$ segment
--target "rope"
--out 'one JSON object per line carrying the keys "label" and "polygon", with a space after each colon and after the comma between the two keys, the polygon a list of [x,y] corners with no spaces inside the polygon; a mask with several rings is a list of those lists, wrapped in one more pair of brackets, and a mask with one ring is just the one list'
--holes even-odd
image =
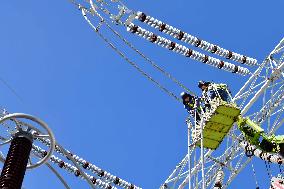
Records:
{"label": "rope", "polygon": [[64,186],[66,189],[71,189],[63,178],[56,170],[56,169],[52,167],[49,163],[45,163],[45,164],[58,178]]}
{"label": "rope", "polygon": [[264,161],[265,163],[266,168],[269,179],[271,180],[272,178],[270,171],[270,166],[269,162]]}
{"label": "rope", "polygon": [[142,57],[155,68],[170,79],[171,80],[183,89],[189,93],[194,96],[196,96],[195,93],[190,90],[184,85],[180,82],[173,76],[169,73],[164,70],[160,67],[153,61],[149,58],[147,57],[141,52],[136,48],[128,41],[124,38],[116,31],[106,22],[104,22],[109,29],[117,36],[126,44],[133,50],[137,53]]}
{"label": "rope", "polygon": [[16,91],[17,90],[12,89],[14,88],[10,86],[12,85],[8,85],[10,84],[6,81],[1,77],[0,76],[0,80],[12,93],[21,103],[25,103],[24,102],[22,98]]}
{"label": "rope", "polygon": [[86,12],[84,8],[80,7],[79,6],[80,10],[81,8],[82,14],[85,19],[98,35],[98,36],[106,42],[113,50],[127,62],[131,65],[139,72],[156,85],[163,91],[178,101],[182,103],[182,100],[179,98],[173,93],[166,88],[164,87],[158,82],[154,79],[148,74],[145,72],[132,61],[126,56],[114,45],[106,38],[102,35],[99,31],[91,22],[88,18],[86,14]]}
{"label": "rope", "polygon": [[256,174],[253,163],[251,164],[252,168],[254,177],[256,185],[256,188],[260,188],[259,187],[257,180]]}

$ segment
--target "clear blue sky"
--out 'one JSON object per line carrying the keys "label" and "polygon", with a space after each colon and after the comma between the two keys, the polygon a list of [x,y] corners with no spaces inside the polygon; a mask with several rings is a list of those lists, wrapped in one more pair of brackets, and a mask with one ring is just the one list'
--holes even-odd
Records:
{"label": "clear blue sky", "polygon": [[[39,1],[31,0],[29,1],[0,1],[0,29],[0,75],[21,97],[22,101],[17,98],[4,84],[0,82],[0,104],[12,112],[22,112],[36,115],[48,123],[54,132],[59,143],[98,166],[118,176],[147,189],[158,188],[185,154],[187,142],[185,119],[187,115],[182,106],[160,90],[135,70],[104,44],[86,23],[77,9],[66,0]],[[239,53],[254,57],[261,61],[274,47],[283,36],[283,12],[284,2],[279,0],[267,1],[249,1],[245,0],[233,1],[220,0],[216,1],[188,1],[184,0],[172,1],[147,1],[124,1],[129,8],[142,11],[203,39]],[[126,38],[132,41],[142,51],[184,83],[185,85],[198,93],[197,81],[202,79],[228,83],[234,93],[240,88],[247,78],[218,70],[160,48],[122,30]],[[45,167],[27,173],[24,185],[28,189],[64,188]],[[142,67],[171,90],[178,94],[183,91],[145,64],[132,52],[121,46],[122,49]],[[245,169],[234,181],[230,188],[255,188],[251,169]],[[262,182],[261,188],[268,188],[268,180],[263,161],[256,160],[257,176]],[[73,188],[88,188],[87,184],[71,175],[62,173]]]}

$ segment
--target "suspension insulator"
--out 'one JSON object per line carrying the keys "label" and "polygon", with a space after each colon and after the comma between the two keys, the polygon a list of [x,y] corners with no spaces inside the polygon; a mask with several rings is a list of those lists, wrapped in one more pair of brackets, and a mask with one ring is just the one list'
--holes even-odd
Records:
{"label": "suspension insulator", "polygon": [[148,15],[148,17],[145,13],[138,11],[135,19],[137,19],[142,22],[143,22],[152,27],[159,30],[160,31],[171,36],[188,44],[193,45],[208,52],[210,52],[234,61],[251,66],[256,66],[257,64],[257,60],[252,58],[247,57],[242,55],[222,48],[218,46],[205,41],[198,38],[182,31],[174,27],[164,23]]}
{"label": "suspension insulator", "polygon": [[31,137],[29,133],[22,134],[24,133],[18,133],[20,134],[16,134],[16,137],[12,139],[11,144],[1,173],[0,182],[0,188],[3,189],[21,189],[22,184],[24,176],[26,171],[26,167],[28,162],[29,157],[32,147],[32,135]]}
{"label": "suspension insulator", "polygon": [[[154,34],[151,32],[135,25],[131,23],[127,27],[127,31],[128,31],[137,35],[145,39],[162,47],[191,58],[197,61],[202,62],[217,68],[225,70],[230,72],[239,74],[244,76],[250,74],[250,71],[246,68],[237,66],[233,64],[219,60],[219,59],[211,57],[190,49],[184,46],[169,40],[161,36]],[[195,42],[195,46],[202,46],[203,41],[197,38],[196,38]],[[161,24],[163,25],[160,25],[160,29],[164,29],[165,25]],[[217,51],[220,50],[219,48]]]}

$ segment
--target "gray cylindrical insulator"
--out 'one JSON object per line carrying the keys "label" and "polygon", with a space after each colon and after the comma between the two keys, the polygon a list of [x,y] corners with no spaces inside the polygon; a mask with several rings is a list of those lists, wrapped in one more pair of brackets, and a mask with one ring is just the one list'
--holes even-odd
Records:
{"label": "gray cylindrical insulator", "polygon": [[26,170],[26,165],[27,167],[28,160],[32,147],[32,140],[24,135],[19,135],[12,139],[10,147],[1,173],[0,182],[0,188],[3,189],[21,189],[21,187]]}

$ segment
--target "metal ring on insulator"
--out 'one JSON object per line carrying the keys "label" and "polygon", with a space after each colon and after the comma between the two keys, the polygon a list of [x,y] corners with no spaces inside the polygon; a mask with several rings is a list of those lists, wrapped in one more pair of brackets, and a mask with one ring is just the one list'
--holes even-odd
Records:
{"label": "metal ring on insulator", "polygon": [[246,150],[245,153],[247,157],[252,157],[254,155],[252,151],[250,150]]}
{"label": "metal ring on insulator", "polygon": [[41,126],[47,133],[47,135],[42,135],[40,130],[29,124],[25,124],[26,128],[27,126],[27,132],[29,132],[32,134],[33,138],[37,138],[44,137],[48,138],[50,141],[49,150],[47,154],[40,160],[37,163],[28,165],[27,168],[28,169],[32,169],[40,166],[48,161],[52,155],[55,149],[55,138],[53,133],[46,123],[38,118],[28,114],[20,113],[12,113],[14,114],[10,114],[6,115],[0,119],[0,124],[8,120],[14,121],[16,125],[16,127],[18,131],[22,131],[22,127],[18,126],[19,122],[17,119],[21,119],[20,118],[29,120],[34,122]]}
{"label": "metal ring on insulator", "polygon": [[279,157],[277,160],[277,162],[279,165],[282,164],[283,160],[282,162],[282,158]]}
{"label": "metal ring on insulator", "polygon": [[233,54],[230,50],[227,57],[225,58],[230,59],[231,59],[233,55]]}
{"label": "metal ring on insulator", "polygon": [[181,31],[180,31],[178,35],[177,34],[177,39],[180,40],[183,38],[185,33]]}
{"label": "metal ring on insulator", "polygon": [[248,143],[245,147],[245,153],[247,157],[252,157],[254,155],[252,150],[250,150],[248,149],[250,145]]}
{"label": "metal ring on insulator", "polygon": [[263,156],[263,151],[261,151],[259,155],[260,159],[264,160],[262,156]]}
{"label": "metal ring on insulator", "polygon": [[74,174],[75,174],[76,177],[80,176],[80,174],[81,174],[79,170],[76,170]]}
{"label": "metal ring on insulator", "polygon": [[130,28],[130,32],[132,33],[136,33],[139,27],[136,25],[134,25],[134,26]]}
{"label": "metal ring on insulator", "polygon": [[247,58],[248,57],[244,56],[242,58],[242,64],[245,64],[247,60]]}
{"label": "metal ring on insulator", "polygon": [[196,47],[199,47],[201,43],[201,40],[197,38],[197,40],[195,44]]}
{"label": "metal ring on insulator", "polygon": [[94,176],[91,180],[93,184],[97,184],[96,183],[97,180]]}
{"label": "metal ring on insulator", "polygon": [[83,164],[85,165],[81,166],[85,169],[87,169],[89,165],[89,163],[87,162]]}
{"label": "metal ring on insulator", "polygon": [[146,15],[145,13],[141,13],[141,14],[138,19],[139,21],[144,22],[145,21],[147,16]]}
{"label": "metal ring on insulator", "polygon": [[191,57],[193,53],[194,52],[190,49],[189,48],[186,52],[185,56],[187,57]]}
{"label": "metal ring on insulator", "polygon": [[213,48],[211,51],[211,53],[216,53],[218,49],[218,48],[215,44]]}
{"label": "metal ring on insulator", "polygon": [[166,24],[164,23],[162,23],[159,27],[159,31],[161,31],[161,32],[166,28]]}
{"label": "metal ring on insulator", "polygon": [[176,44],[175,42],[171,42],[170,45],[170,46],[169,50],[173,50],[175,48]]}
{"label": "metal ring on insulator", "polygon": [[221,69],[222,69],[225,64],[224,61],[220,61],[218,65],[218,68]]}
{"label": "metal ring on insulator", "polygon": [[203,61],[203,63],[207,63],[209,59],[207,55],[205,55]]}
{"label": "metal ring on insulator", "polygon": [[154,43],[157,39],[157,35],[153,34],[150,38],[150,42]]}
{"label": "metal ring on insulator", "polygon": [[240,68],[236,65],[235,64],[234,71],[231,73],[237,73],[239,69]]}
{"label": "metal ring on insulator", "polygon": [[105,171],[104,170],[100,170],[100,172],[98,174],[99,177],[103,177],[105,173]]}
{"label": "metal ring on insulator", "polygon": [[59,167],[62,168],[66,165],[65,164],[64,161],[60,161],[58,164]]}
{"label": "metal ring on insulator", "polygon": [[271,159],[272,155],[271,154],[267,157],[267,161],[270,162],[271,162]]}

